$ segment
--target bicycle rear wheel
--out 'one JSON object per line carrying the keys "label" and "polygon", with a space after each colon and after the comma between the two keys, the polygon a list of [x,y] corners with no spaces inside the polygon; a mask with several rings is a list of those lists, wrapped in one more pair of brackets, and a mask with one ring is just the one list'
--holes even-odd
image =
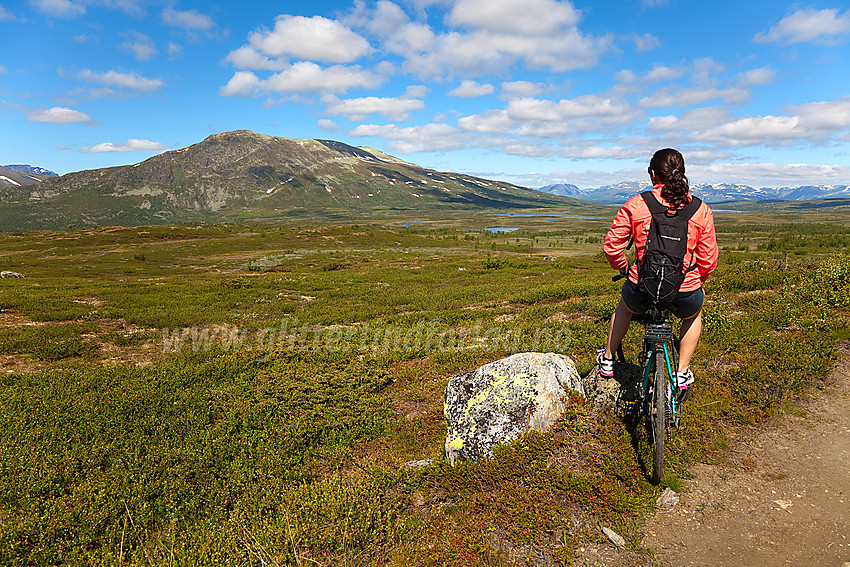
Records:
{"label": "bicycle rear wheel", "polygon": [[652,480],[653,484],[659,484],[663,476],[667,413],[667,399],[668,383],[666,375],[666,362],[663,349],[655,351],[655,366],[653,392],[650,411],[653,448],[653,461]]}

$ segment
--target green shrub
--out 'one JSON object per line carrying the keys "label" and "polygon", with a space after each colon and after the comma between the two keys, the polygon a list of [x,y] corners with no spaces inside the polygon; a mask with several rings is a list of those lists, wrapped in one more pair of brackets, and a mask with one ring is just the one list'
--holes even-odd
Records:
{"label": "green shrub", "polygon": [[88,357],[94,355],[98,349],[97,344],[90,341],[84,341],[81,336],[95,331],[97,327],[92,323],[67,323],[31,326],[19,326],[0,334],[0,354],[7,354],[28,355],[40,360],[53,361],[74,357]]}
{"label": "green shrub", "polygon": [[[376,396],[390,381],[386,373],[354,358],[301,352],[280,354],[259,362],[250,354],[223,356],[219,352],[181,355],[168,365],[146,368],[89,368],[81,366],[25,375],[3,375],[0,385],[0,451],[4,456],[0,468],[0,564],[118,564],[120,548],[127,563],[145,564],[147,555],[161,553],[158,541],[183,550],[185,563],[201,562],[210,545],[225,540],[220,549],[230,563],[238,563],[228,521],[237,503],[271,484],[283,493],[297,492],[331,470],[349,466],[356,446],[385,432],[388,410]],[[338,497],[340,487],[305,489],[308,506],[334,520],[338,535],[347,530],[340,513],[363,510],[362,525],[347,527],[363,531],[358,546],[375,534],[375,520],[394,513],[392,502],[371,511],[362,507],[363,488],[348,489],[348,505],[339,512],[321,512],[322,494]],[[296,498],[278,516],[308,514]],[[206,531],[203,542],[194,540]],[[301,540],[312,546],[307,534]]]}
{"label": "green shrub", "polygon": [[50,361],[54,361],[76,357],[93,357],[98,351],[98,347],[96,343],[85,341],[78,337],[75,337],[56,342],[49,342],[39,345],[33,350],[32,355],[39,360]]}
{"label": "green shrub", "polygon": [[798,287],[798,292],[801,297],[819,306],[829,308],[850,308],[850,254],[833,255],[823,261],[813,270],[806,272]]}

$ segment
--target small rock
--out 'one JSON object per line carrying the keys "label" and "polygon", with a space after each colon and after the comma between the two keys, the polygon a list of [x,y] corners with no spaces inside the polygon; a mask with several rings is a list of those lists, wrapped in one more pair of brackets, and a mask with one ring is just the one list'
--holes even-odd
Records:
{"label": "small rock", "polygon": [[4,271],[0,272],[0,278],[6,279],[17,278],[23,278],[27,277],[22,274],[16,272],[10,271]]}
{"label": "small rock", "polygon": [[403,464],[400,468],[407,469],[411,469],[415,470],[424,468],[432,464],[432,459],[423,459],[425,460],[411,461]]}
{"label": "small rock", "polygon": [[544,259],[544,261],[550,262],[554,262],[558,259],[556,257],[550,256],[546,256]]}
{"label": "small rock", "polygon": [[773,503],[778,505],[782,510],[784,510],[788,511],[788,508],[792,506],[793,502],[792,501],[782,500],[774,500]]}
{"label": "small rock", "polygon": [[603,527],[602,530],[603,532],[613,544],[620,548],[626,547],[626,540],[621,536],[609,528]]}
{"label": "small rock", "polygon": [[667,487],[657,499],[656,502],[657,506],[662,507],[673,507],[678,504],[680,499],[678,493]]}

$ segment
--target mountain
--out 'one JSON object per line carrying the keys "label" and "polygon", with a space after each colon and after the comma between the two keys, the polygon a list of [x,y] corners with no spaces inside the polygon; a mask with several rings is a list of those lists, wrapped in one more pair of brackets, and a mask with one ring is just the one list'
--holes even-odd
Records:
{"label": "mountain", "polygon": [[[808,200],[850,198],[850,188],[846,185],[830,185],[783,187],[776,188],[768,187],[755,188],[747,185],[731,184],[696,184],[691,187],[692,193],[709,203],[719,203],[735,201],[764,200]],[[591,202],[620,205],[634,195],[651,188],[650,182],[626,181],[612,185],[608,185],[593,189],[580,189],[574,186],[562,184],[545,186],[537,190],[552,194],[552,188],[566,187],[575,188],[568,193],[562,193],[578,199]]]}
{"label": "mountain", "polygon": [[7,188],[13,188],[24,187],[34,185],[39,183],[51,176],[34,172],[22,172],[7,166],[0,166],[0,190]]}
{"label": "mountain", "polygon": [[556,195],[565,196],[579,199],[583,199],[587,192],[587,191],[581,189],[575,185],[560,183],[545,186],[536,189],[539,191]]}
{"label": "mountain", "polygon": [[220,222],[240,221],[289,222],[296,220],[344,220],[407,216],[442,211],[518,210],[543,207],[578,210],[587,207],[578,201],[509,184],[461,174],[437,172],[395,158],[384,153],[329,140],[298,140],[268,136],[244,130],[217,134],[186,148],[167,152],[133,165],[83,171],[45,179],[36,185],[0,187],[0,231],[89,225],[106,226],[113,225],[174,224],[199,221]]}
{"label": "mountain", "polygon": [[43,168],[35,166],[24,164],[13,164],[4,166],[7,168],[21,173],[32,174],[44,175],[51,176],[58,176],[58,174],[50,170]]}

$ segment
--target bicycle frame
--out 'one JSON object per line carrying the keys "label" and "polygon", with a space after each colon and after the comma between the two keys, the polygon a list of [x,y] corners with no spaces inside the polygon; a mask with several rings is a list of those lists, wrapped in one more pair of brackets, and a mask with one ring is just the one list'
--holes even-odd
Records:
{"label": "bicycle frame", "polygon": [[663,311],[658,309],[651,309],[646,316],[644,339],[644,350],[642,354],[643,377],[642,392],[646,401],[645,394],[650,391],[650,385],[656,369],[656,353],[663,352],[669,396],[665,393],[667,399],[669,412],[667,416],[667,422],[672,421],[676,428],[679,422],[678,402],[675,395],[677,385],[674,378],[677,367],[675,341],[671,322],[667,320]]}

